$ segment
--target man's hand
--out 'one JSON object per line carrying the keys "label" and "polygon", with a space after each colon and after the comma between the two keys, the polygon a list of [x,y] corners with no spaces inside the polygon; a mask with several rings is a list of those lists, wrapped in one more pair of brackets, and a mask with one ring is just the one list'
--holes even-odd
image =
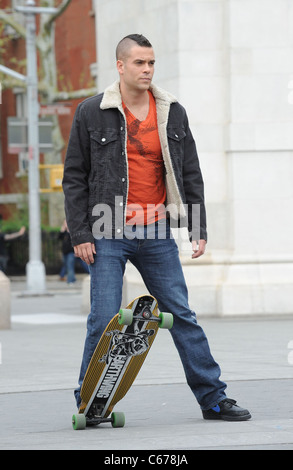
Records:
{"label": "man's hand", "polygon": [[26,227],[24,226],[22,226],[18,233],[19,236],[25,235],[24,234],[26,231]]}
{"label": "man's hand", "polygon": [[206,241],[207,240],[201,239],[200,238],[199,242],[195,241],[192,241],[192,251],[193,249],[192,260],[201,256],[205,253]]}
{"label": "man's hand", "polygon": [[93,263],[94,263],[94,254],[96,254],[95,246],[93,243],[87,242],[89,243],[85,243],[78,245],[74,246],[74,248],[75,256],[81,258],[85,263],[89,265]]}

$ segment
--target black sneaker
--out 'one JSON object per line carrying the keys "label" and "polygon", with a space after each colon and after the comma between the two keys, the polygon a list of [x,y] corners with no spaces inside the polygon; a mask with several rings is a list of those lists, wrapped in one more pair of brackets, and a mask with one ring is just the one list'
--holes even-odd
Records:
{"label": "black sneaker", "polygon": [[202,410],[203,418],[209,420],[214,420],[237,421],[243,421],[250,420],[251,416],[248,410],[242,408],[236,405],[236,401],[228,398],[226,398],[213,408],[208,410]]}

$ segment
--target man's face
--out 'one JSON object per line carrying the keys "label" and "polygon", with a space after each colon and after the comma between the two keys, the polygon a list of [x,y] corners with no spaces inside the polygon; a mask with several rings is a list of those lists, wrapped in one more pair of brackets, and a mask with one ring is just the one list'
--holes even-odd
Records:
{"label": "man's face", "polygon": [[120,79],[129,91],[145,91],[150,87],[154,72],[155,59],[153,49],[151,48],[135,45],[130,49],[129,49],[127,57],[117,61],[117,68],[120,75]]}

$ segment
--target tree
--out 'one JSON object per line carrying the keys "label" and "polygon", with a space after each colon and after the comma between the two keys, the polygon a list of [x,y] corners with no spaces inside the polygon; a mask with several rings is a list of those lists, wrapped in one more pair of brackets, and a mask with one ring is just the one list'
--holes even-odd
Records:
{"label": "tree", "polygon": [[[62,83],[62,91],[58,87],[58,72],[56,63],[55,48],[55,27],[56,21],[67,9],[73,0],[40,0],[39,6],[57,8],[57,12],[53,14],[39,14],[38,31],[36,39],[36,45],[38,53],[39,62],[38,71],[39,78],[38,85],[38,90],[42,104],[52,104],[56,102],[85,98],[96,94],[97,89],[90,85],[86,88],[78,89],[74,89],[69,85],[70,81],[66,79],[66,83]],[[26,39],[26,29],[21,22],[18,21],[20,14],[14,15],[12,11],[2,9],[0,12],[0,56],[7,48],[8,42],[11,41],[11,37],[1,34],[1,28],[3,32],[4,26],[8,26],[15,32],[14,37]],[[62,163],[62,158],[61,153],[65,146],[59,123],[58,116],[52,116],[53,128],[52,133],[53,151],[45,154],[45,163]],[[59,224],[58,218],[63,211],[63,200],[61,192],[50,196],[48,200],[49,204],[49,224],[54,225]],[[25,83],[4,75],[0,73],[0,79],[3,90],[16,87],[25,89]],[[15,70],[20,72],[25,75],[26,60],[19,62],[15,60],[6,65]],[[46,180],[46,172],[42,175]]]}
{"label": "tree", "polygon": [[[57,70],[55,54],[55,23],[58,17],[64,13],[73,0],[62,0],[57,7],[58,11],[53,14],[40,14],[40,22],[39,29],[36,40],[36,45],[39,55],[39,80],[38,89],[43,103],[50,104],[59,101],[67,101],[65,100],[84,98],[94,95],[97,91],[95,87],[84,88],[77,90],[58,90]],[[16,20],[14,15],[4,10],[0,10],[0,23],[10,26],[19,37],[26,39],[26,28]],[[55,155],[61,152],[64,147],[64,143],[61,134],[57,117],[55,117],[53,131],[53,143]],[[3,89],[7,88],[20,87],[25,87],[25,84],[13,78],[1,77]],[[44,7],[55,7],[55,0],[41,0],[40,5]],[[5,48],[4,41],[1,48]]]}

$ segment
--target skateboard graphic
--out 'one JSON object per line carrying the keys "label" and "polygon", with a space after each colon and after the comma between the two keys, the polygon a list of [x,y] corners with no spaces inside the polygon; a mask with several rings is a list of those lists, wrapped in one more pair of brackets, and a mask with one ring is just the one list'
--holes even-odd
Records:
{"label": "skateboard graphic", "polygon": [[150,349],[157,334],[159,328],[173,328],[173,315],[169,313],[159,313],[156,299],[148,294],[136,298],[124,309],[120,309],[119,313],[115,315],[106,328],[93,354],[84,379],[81,390],[81,404],[77,414],[73,415],[72,420],[73,430],[79,430],[84,429],[88,426],[92,426],[107,422],[111,423],[113,427],[123,427],[125,423],[124,412],[112,412],[114,407],[127,393],[135,379]]}

